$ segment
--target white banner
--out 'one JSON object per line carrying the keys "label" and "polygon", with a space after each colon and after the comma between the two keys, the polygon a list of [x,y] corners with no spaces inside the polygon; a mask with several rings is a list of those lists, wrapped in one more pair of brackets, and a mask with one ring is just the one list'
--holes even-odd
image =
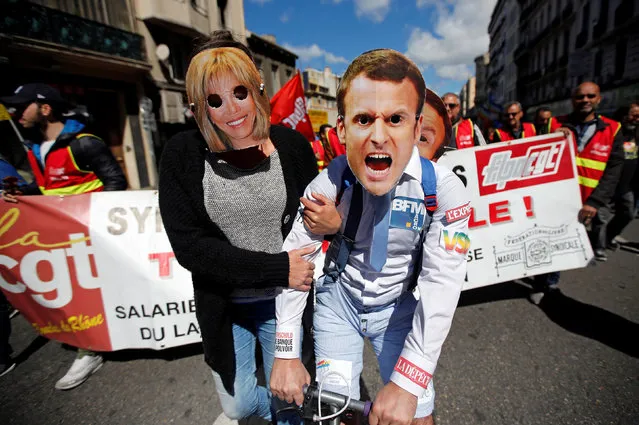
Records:
{"label": "white banner", "polygon": [[585,267],[593,256],[592,249],[584,226],[577,221],[578,213],[582,205],[574,159],[574,143],[558,133],[468,149],[447,152],[438,162],[454,171],[465,184],[471,197],[472,210],[469,224],[471,244],[468,254],[468,272],[464,290],[549,272]]}
{"label": "white banner", "polygon": [[113,350],[133,347],[161,349],[200,341],[200,333],[195,314],[191,274],[178,264],[164,230],[159,210],[157,192],[151,191],[129,191],[116,193],[104,193],[92,196],[90,227],[91,239],[97,248],[96,259],[104,283],[102,294]]}
{"label": "white banner", "polygon": [[[24,197],[18,204],[0,203],[0,286],[9,300],[42,335],[84,348],[105,351],[133,348],[162,349],[200,341],[200,331],[196,320],[191,275],[177,263],[162,224],[156,191],[124,191],[61,197],[44,196]],[[456,173],[468,188],[471,198],[470,234],[471,244],[468,254],[468,279],[464,290],[553,271],[585,267],[593,255],[584,226],[577,221],[577,214],[582,205],[577,180],[573,142],[555,134],[448,153],[439,161]],[[317,275],[321,271],[323,259],[319,259],[316,268]]]}

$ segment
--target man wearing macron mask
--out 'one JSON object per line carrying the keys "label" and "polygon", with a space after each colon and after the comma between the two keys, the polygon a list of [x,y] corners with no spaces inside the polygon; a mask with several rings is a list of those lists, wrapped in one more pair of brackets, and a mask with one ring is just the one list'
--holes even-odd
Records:
{"label": "man wearing macron mask", "polygon": [[[363,366],[362,352],[365,337],[371,341],[379,362],[380,373],[385,385],[376,396],[369,418],[370,425],[405,424],[431,424],[434,401],[433,374],[456,307],[466,270],[465,253],[470,242],[468,236],[469,198],[460,180],[447,169],[421,157],[417,148],[422,129],[425,83],[416,65],[402,54],[388,48],[363,53],[349,65],[338,90],[338,135],[346,146],[346,156],[337,157],[306,189],[304,197],[310,199],[315,192],[336,203],[342,223],[329,248],[323,276],[318,280],[314,320],[317,379],[324,382],[324,388],[359,398],[359,381]],[[307,296],[303,291],[283,289],[276,299],[277,337],[290,340],[277,345],[270,384],[273,394],[290,402],[303,403],[302,387],[311,379],[300,360],[299,327]],[[282,248],[313,246],[317,249],[305,258],[312,260],[321,247],[322,237],[314,235],[305,225],[300,212]],[[342,374],[347,381],[343,384],[329,372]],[[420,299],[416,299],[413,290],[419,287]]]}

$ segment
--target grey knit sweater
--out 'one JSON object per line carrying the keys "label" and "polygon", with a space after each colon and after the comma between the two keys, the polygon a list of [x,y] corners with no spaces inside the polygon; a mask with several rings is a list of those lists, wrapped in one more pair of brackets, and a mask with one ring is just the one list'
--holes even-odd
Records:
{"label": "grey knit sweater", "polygon": [[[202,184],[204,193],[204,204],[211,220],[218,224],[233,246],[254,251],[261,251],[273,254],[281,251],[283,240],[280,228],[280,221],[286,205],[286,189],[278,151],[274,151],[271,155],[251,170],[236,167],[213,154],[207,155]],[[231,295],[233,302],[244,303],[275,298],[275,288],[250,288],[248,289],[235,289]]]}

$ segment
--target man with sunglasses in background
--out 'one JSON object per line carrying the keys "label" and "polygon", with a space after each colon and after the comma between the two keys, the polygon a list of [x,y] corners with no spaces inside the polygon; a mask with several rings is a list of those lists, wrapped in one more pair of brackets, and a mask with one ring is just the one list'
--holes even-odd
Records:
{"label": "man with sunglasses in background", "polygon": [[491,143],[495,143],[500,142],[521,139],[528,137],[536,136],[537,134],[534,124],[528,123],[522,123],[521,120],[524,116],[522,105],[516,101],[506,103],[504,115],[503,127],[495,130],[490,140]]}
{"label": "man with sunglasses in background", "polygon": [[468,148],[476,146],[486,145],[486,142],[479,128],[468,118],[461,117],[460,98],[455,94],[450,92],[443,95],[442,98],[452,125],[452,132],[450,141],[448,145],[450,148],[459,149]]}
{"label": "man with sunglasses in background", "polygon": [[[551,132],[560,131],[567,135],[572,133],[576,144],[576,163],[583,205],[578,214],[579,220],[589,228],[589,238],[595,254],[595,259],[599,261],[607,261],[605,229],[613,214],[608,208],[616,189],[624,163],[623,136],[620,123],[596,113],[601,100],[599,85],[592,82],[584,82],[573,91],[572,98],[573,112],[568,115],[557,117],[557,122],[551,126]],[[559,281],[559,272],[536,276],[530,299],[534,304],[539,304],[544,295],[554,290]]]}
{"label": "man with sunglasses in background", "polygon": [[[123,172],[107,145],[100,139],[90,134],[82,132],[85,125],[76,120],[64,117],[69,105],[56,89],[45,84],[33,83],[18,87],[12,96],[0,98],[1,103],[15,107],[20,124],[26,129],[34,129],[35,140],[31,140],[28,157],[35,179],[33,183],[21,186],[11,193],[4,191],[2,196],[5,201],[16,203],[20,195],[68,195],[111,190],[126,190],[127,184]],[[66,390],[74,388],[80,385],[102,366],[103,360],[99,354],[78,348],[77,356],[68,372],[55,385],[55,389]]]}

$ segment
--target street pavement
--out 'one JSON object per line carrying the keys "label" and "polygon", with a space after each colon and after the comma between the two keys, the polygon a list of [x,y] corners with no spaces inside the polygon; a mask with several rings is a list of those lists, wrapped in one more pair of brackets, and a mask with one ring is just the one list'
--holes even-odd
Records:
{"label": "street pavement", "polygon": [[[639,418],[639,256],[634,252],[619,251],[609,254],[608,262],[584,269],[562,272],[560,294],[535,306],[528,302],[526,282],[511,282],[464,292],[435,374],[436,402],[436,424],[441,425],[482,424],[499,425],[528,424],[595,424],[638,425]],[[37,336],[21,315],[13,319],[12,344],[20,364],[14,371],[0,379],[0,424],[140,424],[226,424],[199,344],[163,351],[133,350],[107,354],[105,365],[83,385],[71,391],[56,391],[53,386],[74,360],[74,350]],[[381,386],[374,356],[367,345],[362,398],[372,397]],[[628,239],[639,242],[639,220],[635,220],[623,235]]]}

